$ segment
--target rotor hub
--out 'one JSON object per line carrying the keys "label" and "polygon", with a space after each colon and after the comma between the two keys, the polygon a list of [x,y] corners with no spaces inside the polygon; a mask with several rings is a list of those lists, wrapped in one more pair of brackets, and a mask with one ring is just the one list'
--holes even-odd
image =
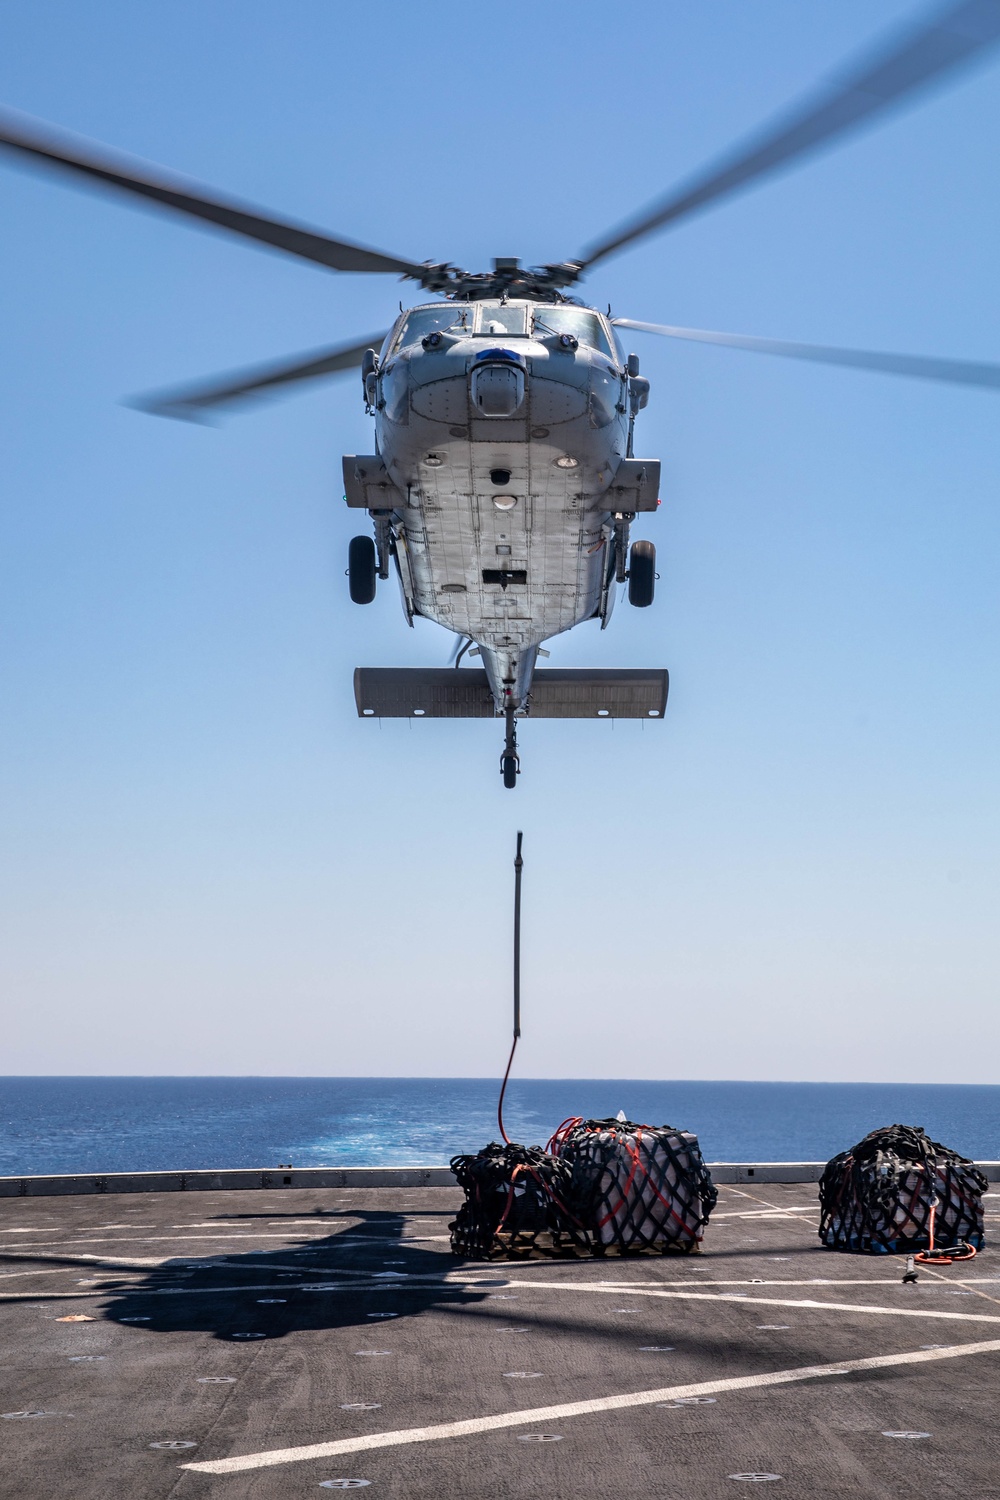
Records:
{"label": "rotor hub", "polygon": [[535,267],[522,267],[515,257],[503,257],[494,259],[493,271],[473,274],[448,263],[428,263],[422,275],[406,278],[417,280],[425,290],[456,300],[494,299],[505,295],[539,300],[566,301],[573,300],[562,295],[561,289],[576,283],[584,273],[584,262],[572,261]]}

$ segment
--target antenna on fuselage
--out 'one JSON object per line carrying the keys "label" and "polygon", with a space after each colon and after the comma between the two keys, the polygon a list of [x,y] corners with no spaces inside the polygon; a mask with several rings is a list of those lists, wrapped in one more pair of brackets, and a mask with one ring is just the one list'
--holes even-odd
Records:
{"label": "antenna on fuselage", "polygon": [[514,866],[515,875],[514,892],[513,961],[513,1036],[511,1049],[501,1088],[498,1104],[498,1124],[501,1137],[505,1144],[510,1144],[503,1122],[503,1105],[505,1093],[518,1040],[521,1034],[520,1013],[520,940],[521,884],[523,867],[522,850],[523,833],[518,830]]}

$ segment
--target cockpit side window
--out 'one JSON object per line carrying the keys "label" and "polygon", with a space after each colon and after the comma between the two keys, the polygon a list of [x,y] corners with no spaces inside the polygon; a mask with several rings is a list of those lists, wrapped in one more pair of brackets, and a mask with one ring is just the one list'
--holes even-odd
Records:
{"label": "cockpit side window", "polygon": [[517,336],[525,336],[526,328],[526,308],[524,304],[485,301],[479,304],[479,335],[484,336],[496,335]]}
{"label": "cockpit side window", "polygon": [[544,337],[548,334],[570,334],[582,344],[596,348],[617,362],[618,356],[599,316],[592,311],[568,306],[543,306],[535,308],[533,322],[536,336]]}
{"label": "cockpit side window", "polygon": [[430,333],[437,332],[472,333],[472,310],[466,305],[450,303],[440,303],[411,310],[405,316],[393,345],[395,349],[406,347],[419,342]]}

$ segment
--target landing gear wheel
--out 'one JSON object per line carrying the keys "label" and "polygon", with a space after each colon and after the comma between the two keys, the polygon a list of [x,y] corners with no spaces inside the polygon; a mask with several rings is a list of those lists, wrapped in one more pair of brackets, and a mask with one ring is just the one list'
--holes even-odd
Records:
{"label": "landing gear wheel", "polygon": [[631,605],[641,608],[650,606],[653,602],[656,576],[655,565],[655,545],[648,541],[637,541],[631,546],[628,580],[628,598]]}
{"label": "landing gear wheel", "polygon": [[[516,710],[509,696],[504,710],[505,728],[505,742],[500,764],[504,787],[508,789],[515,789],[520,768],[517,750],[516,727]],[[510,695],[510,688],[506,687],[506,693]]]}
{"label": "landing gear wheel", "polygon": [[369,604],[374,600],[376,591],[377,557],[375,544],[372,538],[367,536],[358,536],[351,539],[349,546],[348,571],[350,599],[357,604]]}

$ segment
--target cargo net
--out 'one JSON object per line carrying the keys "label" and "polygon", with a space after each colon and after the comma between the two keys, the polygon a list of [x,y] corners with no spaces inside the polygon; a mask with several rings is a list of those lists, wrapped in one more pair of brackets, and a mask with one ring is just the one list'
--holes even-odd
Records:
{"label": "cargo net", "polygon": [[582,1230],[567,1203],[573,1174],[568,1163],[537,1147],[492,1142],[477,1154],[455,1156],[450,1165],[466,1196],[455,1220],[450,1224],[452,1252],[473,1259],[520,1258],[571,1253],[583,1245]]}
{"label": "cargo net", "polygon": [[827,1164],[819,1184],[821,1215],[819,1237],[828,1248],[876,1253],[913,1253],[916,1260],[938,1262],[970,1258],[984,1245],[982,1194],[989,1188],[987,1178],[966,1158],[930,1139],[920,1127],[896,1125],[873,1131],[849,1151],[840,1153]]}
{"label": "cargo net", "polygon": [[572,1165],[571,1202],[586,1231],[591,1250],[596,1253],[654,1251],[662,1254],[671,1251],[689,1252],[697,1250],[718,1195],[702,1158],[696,1135],[669,1126],[653,1127],[619,1119],[587,1120],[576,1117],[563,1122],[547,1145],[551,1154]]}
{"label": "cargo net", "polygon": [[657,1128],[619,1120],[585,1120],[577,1116],[562,1123],[544,1151],[537,1147],[489,1145],[477,1155],[457,1156],[450,1163],[466,1199],[451,1227],[452,1251],[465,1257],[489,1259],[590,1254],[691,1252],[698,1249],[717,1195],[694,1135],[665,1126]]}

